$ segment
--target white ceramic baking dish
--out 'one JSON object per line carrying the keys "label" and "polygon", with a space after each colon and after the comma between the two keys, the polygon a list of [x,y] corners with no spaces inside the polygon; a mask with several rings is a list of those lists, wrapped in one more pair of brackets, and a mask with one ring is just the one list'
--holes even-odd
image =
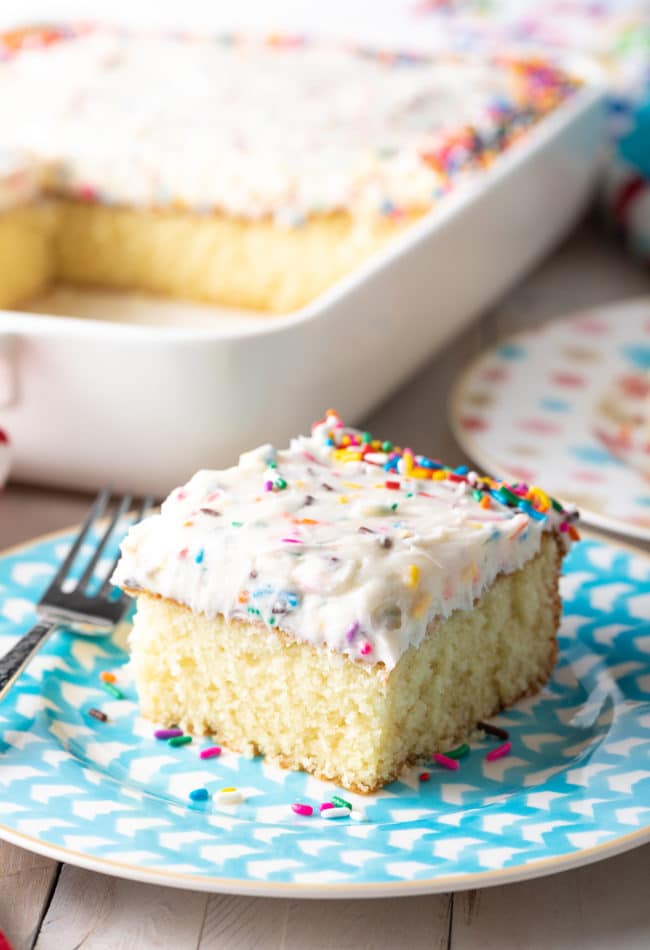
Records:
{"label": "white ceramic baking dish", "polygon": [[[11,433],[15,449],[13,478],[53,485],[92,488],[111,480],[115,486],[164,493],[199,468],[234,464],[240,451],[267,440],[283,444],[331,405],[355,423],[398,387],[439,348],[510,285],[568,230],[588,199],[595,178],[602,135],[602,94],[599,86],[587,85],[527,134],[487,170],[450,194],[426,217],[365,264],[300,311],[284,317],[215,316],[214,326],[154,326],[129,322],[134,300],[114,294],[100,300],[84,295],[68,298],[71,313],[83,313],[85,317],[54,315],[56,299],[49,313],[0,312],[0,341],[5,373],[0,380],[0,421]],[[108,310],[123,310],[121,323],[97,318]],[[187,315],[196,324],[197,308],[188,304]],[[150,320],[151,303],[137,319]],[[176,317],[185,308],[174,303]]]}

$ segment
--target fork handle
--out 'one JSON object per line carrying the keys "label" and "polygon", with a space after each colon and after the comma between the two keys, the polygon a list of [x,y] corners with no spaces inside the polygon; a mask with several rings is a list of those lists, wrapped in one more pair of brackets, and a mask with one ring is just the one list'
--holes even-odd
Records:
{"label": "fork handle", "polygon": [[23,636],[0,660],[0,700],[1,702],[20,674],[47,639],[58,624],[54,621],[40,621]]}

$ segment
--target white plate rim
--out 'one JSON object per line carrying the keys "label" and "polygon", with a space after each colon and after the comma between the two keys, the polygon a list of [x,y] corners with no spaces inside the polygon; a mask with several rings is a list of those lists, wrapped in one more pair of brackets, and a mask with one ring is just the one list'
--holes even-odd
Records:
{"label": "white plate rim", "polygon": [[246,896],[315,899],[356,899],[402,897],[455,892],[521,882],[581,867],[634,849],[650,842],[650,825],[598,845],[576,851],[568,855],[545,858],[522,866],[470,874],[403,881],[375,883],[301,884],[290,882],[257,881],[248,882],[237,879],[167,872],[91,856],[62,847],[48,844],[37,838],[20,833],[0,823],[0,839],[57,861],[120,878],[181,889]]}

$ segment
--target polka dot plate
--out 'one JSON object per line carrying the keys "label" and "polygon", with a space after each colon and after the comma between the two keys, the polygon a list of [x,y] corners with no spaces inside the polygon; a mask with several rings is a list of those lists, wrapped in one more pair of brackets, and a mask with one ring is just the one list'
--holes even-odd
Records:
{"label": "polka dot plate", "polygon": [[455,390],[451,406],[452,427],[465,451],[485,470],[509,479],[536,483],[561,500],[578,504],[585,522],[650,541],[650,297],[582,312],[515,336],[481,355],[463,374]]}
{"label": "polka dot plate", "polygon": [[[82,638],[63,631],[52,637],[0,705],[0,838],[54,858],[119,876],[188,888],[260,895],[362,897],[414,894],[504,883],[577,866],[639,845],[650,836],[650,558],[598,541],[584,541],[570,553],[563,582],[564,606],[558,665],[546,689],[493,720],[511,733],[511,755],[489,762],[485,756],[498,740],[477,737],[456,772],[431,764],[427,782],[415,768],[375,796],[354,796],[301,773],[285,772],[224,750],[219,757],[203,760],[198,755],[208,739],[175,748],[153,737],[154,726],[141,720],[125,665],[124,628],[113,638]],[[62,533],[0,555],[0,651],[4,653],[35,620],[34,606],[73,537]],[[317,806],[338,792],[360,814],[332,820],[321,818]],[[225,787],[239,788],[245,800],[236,806],[216,803],[214,793]],[[100,673],[111,670],[125,698],[110,696],[102,687]],[[295,800],[315,806],[311,818],[292,813]],[[189,792],[199,786],[208,790],[208,802],[191,802]],[[88,715],[94,707],[107,715],[105,723]]]}

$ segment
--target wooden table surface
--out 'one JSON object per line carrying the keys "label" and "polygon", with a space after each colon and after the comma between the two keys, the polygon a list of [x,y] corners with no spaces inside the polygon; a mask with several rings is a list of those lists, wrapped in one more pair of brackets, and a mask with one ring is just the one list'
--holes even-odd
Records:
{"label": "wooden table surface", "polygon": [[[36,946],[39,950],[171,948],[177,950],[188,948],[326,950],[403,948],[407,950],[502,950],[513,947],[523,950],[583,948],[638,950],[650,948],[650,845],[588,867],[523,883],[452,895],[376,900],[305,901],[210,895],[124,881],[61,864],[0,842],[0,927],[16,950]],[[530,326],[573,309],[650,292],[649,271],[631,261],[592,219],[581,225],[556,252],[424,368],[409,384],[365,421],[370,430],[456,463],[465,461],[446,423],[446,399],[451,383],[464,363],[488,344],[522,326]],[[79,521],[89,499],[84,495],[15,485],[0,495],[0,549]]]}

